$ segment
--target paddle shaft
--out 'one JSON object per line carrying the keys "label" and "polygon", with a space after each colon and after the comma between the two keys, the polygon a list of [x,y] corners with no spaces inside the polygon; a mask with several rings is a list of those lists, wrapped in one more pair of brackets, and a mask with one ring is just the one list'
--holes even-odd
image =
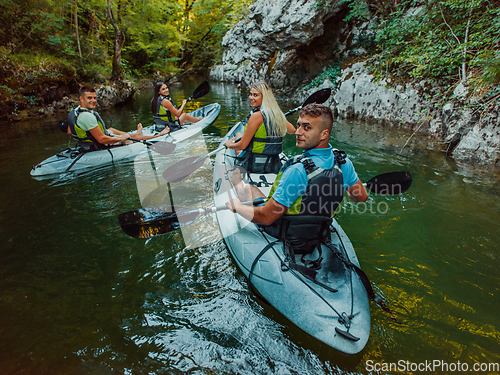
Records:
{"label": "paddle shaft", "polygon": [[[158,212],[142,209],[134,210],[123,213],[118,216],[119,223],[123,231],[131,237],[144,239],[153,237],[175,231],[195,220],[200,215],[204,215],[219,211],[229,209],[225,205],[223,206],[194,209],[190,209],[176,213],[174,212]],[[244,205],[256,205],[264,203],[265,198],[259,198],[251,202],[245,202]]]}
{"label": "paddle shaft", "polygon": [[[180,213],[176,214],[177,218],[181,218],[189,216],[190,221],[194,219],[190,216],[206,215],[220,211],[230,209],[225,205],[220,206],[204,207],[187,211],[184,213]],[[256,206],[265,202],[265,198],[261,197],[263,198],[258,198],[254,201],[242,202],[243,205],[252,206],[252,205]]]}
{"label": "paddle shaft", "polygon": [[[163,172],[163,176],[167,182],[177,182],[181,181],[190,175],[204,164],[205,159],[227,147],[224,145],[208,154],[198,157],[191,157],[180,161],[170,166]],[[290,114],[300,109],[304,106],[311,103],[323,103],[331,96],[331,89],[324,89],[316,92],[309,96],[303,104],[303,105],[292,110],[286,113],[285,116]],[[233,142],[237,142],[242,138],[239,138]]]}
{"label": "paddle shaft", "polygon": [[154,145],[154,143],[144,140],[140,140],[132,138],[127,138],[130,140],[134,142],[142,143],[146,145],[150,146]]}

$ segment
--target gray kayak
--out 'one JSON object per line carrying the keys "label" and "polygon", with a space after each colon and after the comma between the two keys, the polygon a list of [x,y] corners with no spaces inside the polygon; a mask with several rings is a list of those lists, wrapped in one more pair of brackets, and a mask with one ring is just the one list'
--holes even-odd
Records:
{"label": "gray kayak", "polygon": [[[364,348],[369,338],[371,322],[369,300],[367,292],[360,278],[353,268],[346,266],[350,262],[359,268],[359,263],[351,241],[334,218],[331,227],[331,238],[333,249],[323,245],[321,254],[323,260],[314,281],[294,269],[283,267],[285,257],[282,242],[271,245],[276,239],[261,231],[257,225],[228,210],[221,210],[216,213],[221,233],[235,262],[247,278],[252,270],[250,282],[259,295],[294,324],[312,336],[331,347],[348,354],[358,353]],[[229,178],[234,166],[235,155],[233,150],[223,148],[216,156],[213,176],[215,205],[218,207],[237,196]],[[276,175],[272,174],[250,174],[250,179],[257,182],[266,181],[259,187],[264,194],[268,193]],[[243,133],[243,127],[241,123],[233,127],[223,140],[221,144],[238,132]],[[307,258],[316,259],[319,255],[317,250]],[[296,264],[302,264],[300,255],[296,255]],[[266,246],[270,249],[261,254]]]}
{"label": "gray kayak", "polygon": [[[56,154],[33,166],[30,173],[33,177],[57,175],[66,172],[71,172],[100,167],[133,158],[148,147],[144,142],[135,142],[130,144],[98,151],[84,152],[78,147],[71,147]],[[219,115],[221,106],[217,103],[213,103],[193,111],[189,114],[196,117],[202,117],[201,120],[195,123],[185,125],[180,129],[159,137],[146,141],[151,144],[164,141],[176,143],[189,139],[214,122]],[[144,128],[142,134],[147,136],[157,134],[156,126],[152,125]]]}

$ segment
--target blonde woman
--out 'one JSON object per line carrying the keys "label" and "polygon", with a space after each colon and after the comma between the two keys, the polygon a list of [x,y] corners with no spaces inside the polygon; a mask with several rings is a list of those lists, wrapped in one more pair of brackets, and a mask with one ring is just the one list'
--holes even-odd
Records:
{"label": "blonde woman", "polygon": [[[268,84],[264,82],[257,82],[251,86],[249,98],[252,109],[247,117],[245,121],[244,134],[239,133],[234,137],[225,143],[228,148],[235,149],[237,156],[236,165],[245,168],[248,172],[261,173],[270,173],[277,172],[281,166],[278,155],[282,152],[282,140],[286,133],[295,134],[295,128],[291,123],[287,121],[284,115],[281,111]],[[241,140],[237,142],[234,141],[241,136]]]}

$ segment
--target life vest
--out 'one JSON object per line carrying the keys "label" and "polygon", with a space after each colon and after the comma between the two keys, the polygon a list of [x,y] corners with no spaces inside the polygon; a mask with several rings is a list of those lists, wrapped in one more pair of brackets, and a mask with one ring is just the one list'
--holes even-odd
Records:
{"label": "life vest", "polygon": [[[244,151],[249,152],[256,154],[271,155],[279,155],[282,151],[282,143],[283,137],[273,137],[268,135],[271,131],[269,122],[264,112],[261,112],[263,117],[263,122],[257,130],[249,144]],[[245,127],[244,125],[245,132],[248,125],[248,121],[253,113],[260,111],[260,108],[257,107],[250,112],[245,121]]]}
{"label": "life vest", "polygon": [[90,131],[86,131],[79,127],[77,123],[79,115],[84,112],[89,112],[95,116],[99,127],[103,133],[103,134],[107,135],[107,131],[104,122],[98,113],[94,111],[90,111],[79,106],[71,110],[68,116],[68,126],[70,127],[71,133],[73,137],[84,150],[89,151],[101,150],[106,148],[106,146],[98,142],[92,135]]}
{"label": "life vest", "polygon": [[[240,154],[236,161],[236,165],[237,165],[252,173],[277,173],[280,169],[282,164],[279,160],[279,155],[282,151],[282,147],[283,137],[268,136],[271,132],[269,121],[263,111],[262,113],[263,118],[263,122],[257,130],[249,144]],[[245,121],[244,131],[246,131],[250,117],[254,113],[260,111],[259,106],[250,111]]]}
{"label": "life vest", "polygon": [[164,99],[166,99],[171,102],[175,109],[176,108],[177,108],[170,96],[159,95],[156,105],[156,115],[165,120],[167,120],[170,122],[174,122],[175,118],[170,111],[166,108],[162,106],[162,103]]}
{"label": "life vest", "polygon": [[[271,225],[264,228],[267,233],[277,238],[281,238],[293,236],[296,241],[301,241],[301,236],[305,236],[305,243],[312,234],[315,239],[320,229],[321,224],[323,217],[325,222],[331,219],[335,214],[343,199],[344,188],[342,171],[340,166],[345,163],[346,153],[335,149],[331,151],[334,153],[335,161],[333,167],[329,169],[317,168],[312,159],[303,155],[299,155],[288,160],[283,166],[278,174],[270,192],[269,197],[271,197],[278,186],[284,171],[289,167],[299,162],[303,164],[307,175],[307,185],[306,190],[293,204],[287,211],[284,216]],[[281,233],[284,229],[283,220],[288,220],[290,223],[286,225],[286,233]],[[311,231],[311,227],[318,227],[316,231]]]}
{"label": "life vest", "polygon": [[156,127],[156,131],[162,131],[168,125],[171,131],[177,130],[181,128],[180,125],[171,112],[166,108],[161,105],[164,99],[170,101],[175,108],[177,108],[170,96],[159,95],[156,105],[156,113],[153,117]]}

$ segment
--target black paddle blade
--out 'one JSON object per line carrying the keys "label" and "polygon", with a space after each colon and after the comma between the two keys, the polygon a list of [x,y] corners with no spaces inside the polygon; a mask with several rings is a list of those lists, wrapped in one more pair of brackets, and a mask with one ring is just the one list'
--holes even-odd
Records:
{"label": "black paddle blade", "polygon": [[287,112],[283,115],[287,116],[301,109],[305,106],[312,103],[322,104],[323,103],[330,97],[331,93],[331,88],[326,88],[328,89],[323,89],[316,92],[311,95],[306,99],[302,105]]}
{"label": "black paddle blade", "polygon": [[176,146],[177,145],[171,142],[157,142],[150,146],[152,150],[162,155],[170,155],[174,150]]}
{"label": "black paddle blade", "polygon": [[68,125],[66,121],[62,120],[60,120],[57,125],[58,129],[62,132],[67,134]]}
{"label": "black paddle blade", "polygon": [[122,213],[118,217],[119,225],[125,233],[134,238],[145,239],[157,236],[175,231],[195,220],[200,215],[200,210],[180,208],[185,211],[173,212],[172,207],[167,206],[165,207],[152,207],[147,209],[138,209]]}
{"label": "black paddle blade", "polygon": [[166,207],[162,208],[158,207],[155,211],[142,209],[138,209],[122,213],[118,217],[119,224],[125,233],[132,237],[145,239],[176,230],[180,228],[177,215],[172,212],[172,207]]}
{"label": "black paddle blade", "polygon": [[400,194],[408,190],[412,183],[412,177],[410,172],[406,171],[400,171],[396,172],[390,172],[378,175],[369,180],[366,184],[366,187],[372,192],[377,194],[388,195],[393,195]]}
{"label": "black paddle blade", "polygon": [[208,82],[207,80],[201,83],[195,90],[191,96],[188,100],[189,101],[200,98],[201,97],[209,93],[210,91],[210,87]]}
{"label": "black paddle blade", "polygon": [[302,107],[306,106],[308,104],[314,103],[321,104],[327,101],[331,94],[331,88],[326,88],[328,89],[323,89],[316,92],[309,96],[303,104]]}
{"label": "black paddle blade", "polygon": [[167,182],[178,182],[184,179],[195,171],[203,165],[205,161],[208,156],[195,156],[182,160],[172,165],[165,170],[162,175]]}

